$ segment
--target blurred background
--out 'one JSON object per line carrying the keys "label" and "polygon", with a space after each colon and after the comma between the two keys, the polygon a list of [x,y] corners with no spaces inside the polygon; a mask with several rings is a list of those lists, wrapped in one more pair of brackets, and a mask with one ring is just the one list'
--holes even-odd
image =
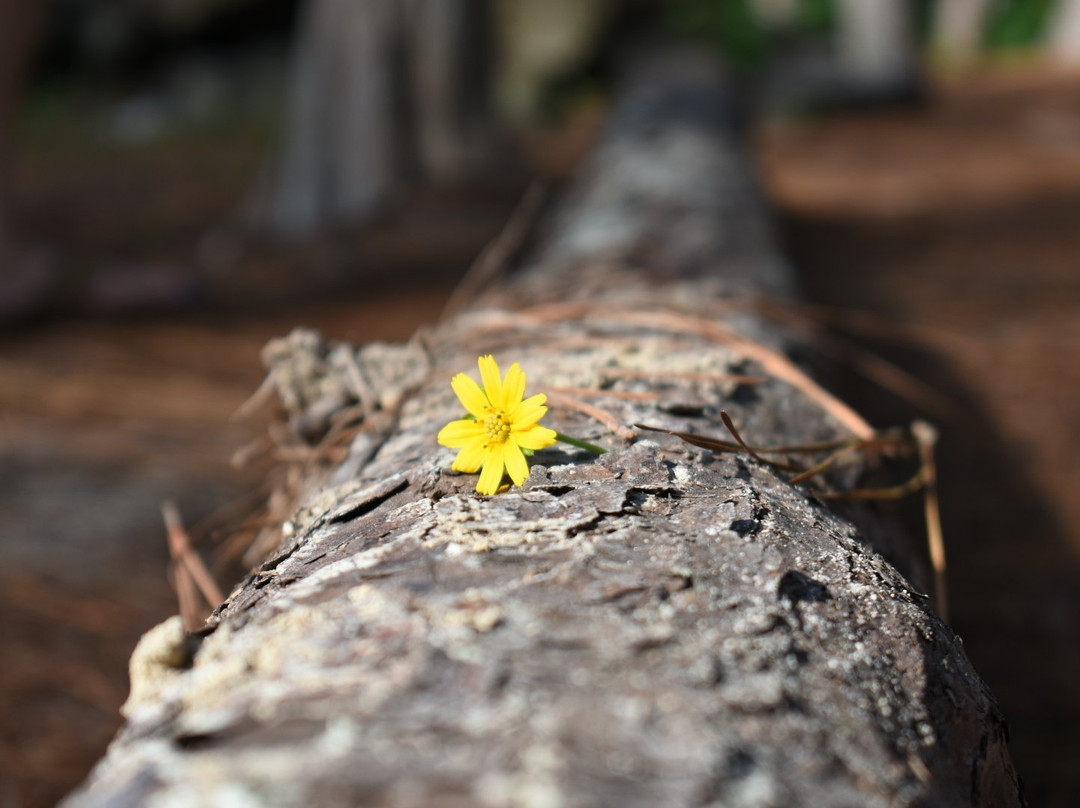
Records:
{"label": "blurred background", "polygon": [[450,291],[535,180],[558,187],[596,139],[616,78],[652,37],[690,40],[721,52],[731,65],[747,140],[777,214],[778,236],[799,271],[807,306],[776,315],[840,393],[881,426],[927,417],[941,427],[940,487],[950,566],[951,621],[1010,721],[1013,755],[1033,806],[1080,805],[1080,426],[1080,2],[1065,0],[164,0],[0,0],[0,808],[48,807],[82,780],[119,726],[128,657],[138,635],[177,610],[160,505],[171,499],[225,591],[237,580],[236,530],[266,499],[267,462],[234,466],[232,456],[266,431],[266,420],[231,417],[263,379],[259,348],[299,324],[335,338],[401,340],[437,317]]}

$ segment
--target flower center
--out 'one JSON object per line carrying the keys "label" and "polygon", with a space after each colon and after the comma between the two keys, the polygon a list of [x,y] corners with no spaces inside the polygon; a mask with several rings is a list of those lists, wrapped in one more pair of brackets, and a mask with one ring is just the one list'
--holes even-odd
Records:
{"label": "flower center", "polygon": [[506,442],[509,437],[511,429],[511,424],[505,413],[501,411],[495,411],[485,418],[483,424],[489,441],[500,444]]}

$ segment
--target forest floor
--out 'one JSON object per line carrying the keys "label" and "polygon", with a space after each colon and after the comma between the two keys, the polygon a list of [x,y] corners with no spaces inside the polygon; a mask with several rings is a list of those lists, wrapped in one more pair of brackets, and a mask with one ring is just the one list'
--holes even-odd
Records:
{"label": "forest floor", "polygon": [[[233,469],[231,455],[258,435],[264,425],[230,420],[261,380],[260,346],[302,324],[338,338],[401,340],[437,315],[454,282],[508,213],[513,193],[415,196],[356,238],[306,252],[266,244],[238,246],[219,223],[230,220],[258,166],[239,141],[225,150],[209,143],[94,156],[28,151],[20,180],[26,230],[66,267],[50,315],[0,336],[0,649],[0,808],[49,806],[81,780],[119,726],[118,708],[126,695],[126,660],[139,634],[176,610],[159,507],[171,498],[208,551],[213,548],[212,514],[259,491],[262,468]],[[783,239],[813,304],[796,323],[808,353],[828,352],[838,368],[834,386],[879,426],[927,417],[941,427],[940,484],[950,565],[951,621],[1010,721],[1013,755],[1034,806],[1080,805],[1080,642],[1080,399],[1080,96],[1075,83],[1044,76],[978,77],[942,84],[919,106],[767,124],[754,136],[763,178],[777,206]],[[910,371],[933,392],[905,383],[902,396],[885,393],[848,371],[867,362],[849,347],[856,343]],[[850,340],[821,340],[821,323]],[[311,294],[291,294],[302,277]]]}

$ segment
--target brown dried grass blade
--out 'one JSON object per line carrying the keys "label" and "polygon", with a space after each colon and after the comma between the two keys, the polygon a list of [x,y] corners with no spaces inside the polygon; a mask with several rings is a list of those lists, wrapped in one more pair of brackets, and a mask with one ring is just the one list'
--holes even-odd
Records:
{"label": "brown dried grass blade", "polygon": [[500,233],[487,245],[451,294],[440,316],[440,322],[444,322],[471,302],[502,271],[522,246],[536,221],[548,196],[548,184],[540,179],[531,184]]}
{"label": "brown dried grass blade", "polygon": [[[198,630],[203,624],[205,617],[205,612],[200,603],[197,588],[192,577],[186,567],[173,555],[173,562],[169,570],[169,580],[172,585],[177,596],[179,613],[186,631],[190,632]],[[170,554],[172,549],[170,544]]]}
{"label": "brown dried grass blade", "polygon": [[795,485],[803,483],[818,475],[823,473],[829,469],[840,460],[858,450],[864,446],[864,442],[852,442],[829,455],[825,459],[788,480],[789,483]]}
{"label": "brown dried grass blade", "polygon": [[620,438],[626,440],[633,438],[633,433],[628,429],[609,411],[599,407],[585,403],[574,397],[558,392],[551,388],[547,388],[548,403],[557,408],[574,409],[598,421]]}
{"label": "brown dried grass blade", "polygon": [[616,367],[601,368],[598,372],[601,377],[612,379],[642,379],[652,381],[665,381],[669,380],[714,383],[729,383],[753,385],[765,383],[768,379],[763,376],[733,373],[683,372],[678,371],[646,370]]}
{"label": "brown dried grass blade", "polygon": [[911,373],[874,352],[845,340],[816,332],[811,339],[822,351],[833,355],[839,361],[847,364],[865,378],[924,411],[944,418],[955,419],[962,409],[955,402]]}
{"label": "brown dried grass blade", "polygon": [[689,444],[715,452],[739,453],[742,449],[739,445],[732,443],[694,434],[694,433],[674,431],[638,423],[634,423],[633,428],[641,430],[662,433],[677,437]]}
{"label": "brown dried grass blade", "polygon": [[766,465],[788,471],[794,471],[799,472],[803,471],[802,467],[787,463],[776,461],[771,461],[761,456],[743,440],[729,415],[726,411],[721,411],[720,416],[725,426],[743,450],[756,460]]}
{"label": "brown dried grass blade", "polygon": [[[633,427],[641,430],[657,432],[677,437],[692,445],[718,452],[739,452],[743,450],[739,444],[699,435],[695,433],[675,431],[637,423]],[[785,445],[774,447],[752,447],[757,454],[782,454],[815,453],[826,451],[831,451],[847,446],[852,442],[849,438],[835,441],[795,445]]]}
{"label": "brown dried grass blade", "polygon": [[536,390],[547,394],[553,393],[581,397],[604,397],[634,401],[656,401],[661,398],[661,394],[650,392],[635,392],[607,389],[557,386],[542,386]]}
{"label": "brown dried grass blade", "polygon": [[893,486],[878,488],[872,488],[854,489],[842,492],[821,492],[816,494],[819,498],[826,499],[859,501],[860,500],[891,500],[900,499],[921,489],[924,484],[924,477],[923,470],[919,469],[913,476],[903,483]]}
{"label": "brown dried grass blade", "polygon": [[253,393],[236,409],[230,417],[230,421],[245,420],[251,417],[259,410],[274,400],[274,382],[272,376],[268,374]]}
{"label": "brown dried grass blade", "polygon": [[203,623],[202,611],[199,607],[199,593],[210,607],[214,608],[224,601],[224,596],[201,559],[191,546],[190,538],[183,527],[176,504],[167,500],[162,506],[162,514],[166,525],[170,554],[172,558],[177,593],[180,604],[180,610],[186,629],[190,631],[198,629]]}
{"label": "brown dried grass blade", "polygon": [[754,303],[760,312],[769,318],[799,330],[807,342],[851,367],[864,377],[909,403],[942,417],[955,418],[961,412],[957,403],[911,373],[844,335],[835,333],[840,330],[909,345],[925,344],[927,340],[916,336],[913,328],[886,321],[878,315],[823,306],[803,305],[759,299]]}
{"label": "brown dried grass blade", "polygon": [[628,319],[647,325],[690,331],[713,341],[731,346],[747,357],[756,361],[772,376],[794,386],[828,412],[856,436],[865,439],[873,437],[875,429],[852,408],[827,391],[800,369],[785,355],[763,344],[737,334],[727,327],[706,319],[681,315],[644,313],[635,313],[628,314]]}
{"label": "brown dried grass blade", "polygon": [[848,440],[839,445],[831,446],[837,450],[817,464],[789,480],[790,484],[800,484],[826,471],[847,455],[872,449],[884,450],[890,447],[910,447],[910,440],[892,430],[879,433],[871,440]]}
{"label": "brown dried grass blade", "polygon": [[944,622],[948,622],[945,545],[941,525],[936,473],[935,448],[938,436],[936,428],[924,421],[916,421],[912,424],[911,431],[919,448],[924,484],[924,511],[926,523],[928,546],[935,579],[935,603],[939,614]]}
{"label": "brown dried grass blade", "polygon": [[821,407],[858,438],[871,439],[875,433],[874,428],[851,407],[834,396],[812,379],[784,354],[763,344],[742,336],[721,323],[701,317],[661,311],[622,311],[585,303],[575,302],[543,305],[515,313],[514,318],[502,317],[500,321],[517,326],[530,319],[538,324],[590,317],[601,319],[623,326],[635,325],[650,329],[694,336],[731,347],[747,358],[756,361],[771,376],[794,386]]}

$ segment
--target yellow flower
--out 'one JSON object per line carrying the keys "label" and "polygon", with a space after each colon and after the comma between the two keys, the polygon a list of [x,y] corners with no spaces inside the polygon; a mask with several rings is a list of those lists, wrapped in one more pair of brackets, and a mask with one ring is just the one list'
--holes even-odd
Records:
{"label": "yellow flower", "polygon": [[499,490],[505,470],[516,485],[522,485],[530,473],[523,450],[538,450],[556,443],[556,432],[537,423],[547,411],[545,394],[538,394],[525,399],[526,377],[518,364],[514,362],[502,380],[499,367],[494,358],[489,355],[480,357],[478,362],[483,388],[462,372],[452,379],[452,387],[471,417],[453,421],[440,431],[437,441],[443,446],[461,450],[451,467],[456,471],[467,473],[481,472],[476,489],[479,494],[493,495]]}

